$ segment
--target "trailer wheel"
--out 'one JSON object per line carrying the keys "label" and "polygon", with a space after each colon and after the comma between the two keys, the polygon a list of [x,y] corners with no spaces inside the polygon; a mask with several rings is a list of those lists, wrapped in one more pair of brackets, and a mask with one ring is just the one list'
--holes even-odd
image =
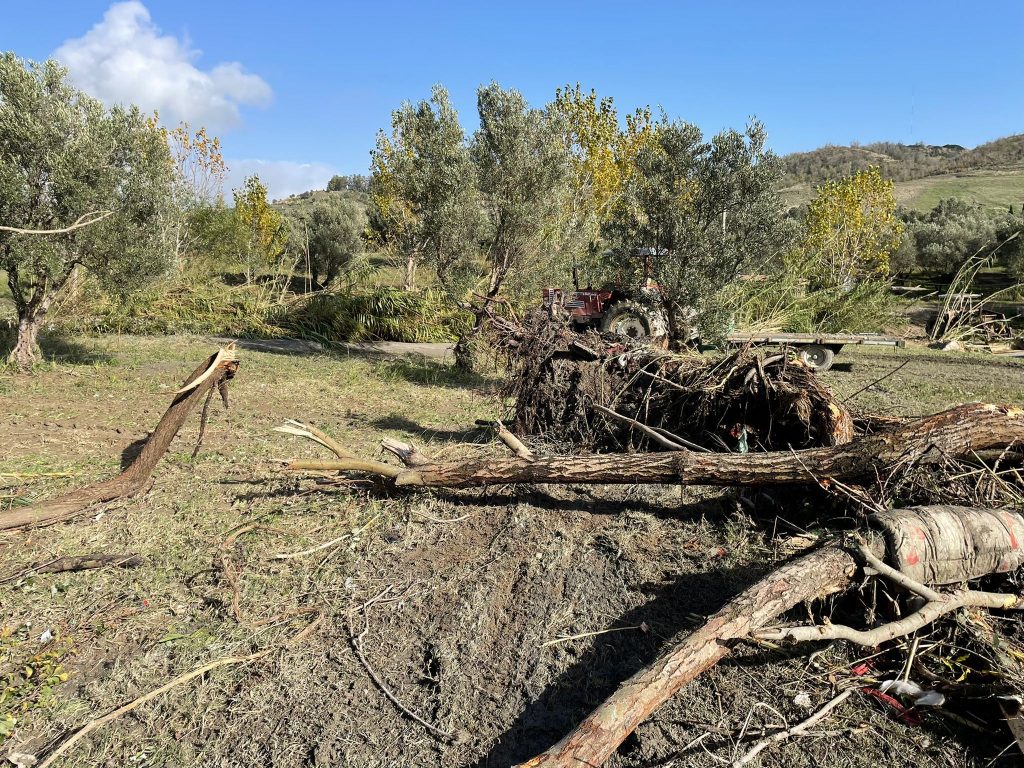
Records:
{"label": "trailer wheel", "polygon": [[602,319],[600,328],[604,332],[625,336],[637,340],[646,339],[651,336],[651,323],[646,310],[640,305],[627,301],[623,301],[612,306],[606,313]]}
{"label": "trailer wheel", "polygon": [[829,370],[833,363],[835,354],[833,350],[827,347],[815,345],[808,345],[800,348],[798,354],[801,361],[814,371],[821,372]]}

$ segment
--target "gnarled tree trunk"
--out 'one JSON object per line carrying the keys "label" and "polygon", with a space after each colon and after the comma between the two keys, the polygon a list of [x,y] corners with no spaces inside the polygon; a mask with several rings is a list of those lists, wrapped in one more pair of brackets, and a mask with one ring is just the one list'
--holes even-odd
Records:
{"label": "gnarled tree trunk", "polygon": [[9,363],[21,370],[27,370],[40,359],[40,350],[38,342],[38,335],[42,322],[42,315],[34,314],[19,318],[15,344],[8,358]]}

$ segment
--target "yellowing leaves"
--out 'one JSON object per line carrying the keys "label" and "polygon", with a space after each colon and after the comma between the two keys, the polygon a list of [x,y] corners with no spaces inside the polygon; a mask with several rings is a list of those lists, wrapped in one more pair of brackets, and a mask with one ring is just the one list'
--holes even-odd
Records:
{"label": "yellowing leaves", "polygon": [[903,226],[895,212],[896,207],[892,181],[884,179],[876,166],[840,180],[829,181],[822,185],[808,207],[804,248],[806,254],[816,262],[816,276],[823,284],[836,286],[849,284],[853,280],[868,277],[888,277],[891,254],[898,248],[902,238]]}
{"label": "yellowing leaves", "polygon": [[574,88],[558,89],[551,109],[565,119],[566,141],[571,153],[575,175],[575,185],[579,194],[588,193],[598,220],[604,220],[615,204],[623,186],[635,169],[635,159],[642,146],[653,139],[654,130],[649,109],[640,109],[626,116],[626,129],[620,129],[617,110],[611,97],[598,98],[595,91],[584,92],[578,83]]}

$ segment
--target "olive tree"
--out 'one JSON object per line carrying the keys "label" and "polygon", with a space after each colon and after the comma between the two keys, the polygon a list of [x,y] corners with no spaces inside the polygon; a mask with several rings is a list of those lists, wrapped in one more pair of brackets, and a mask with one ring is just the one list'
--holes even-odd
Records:
{"label": "olive tree", "polygon": [[135,107],[105,109],[101,103],[67,84],[66,70],[52,60],[41,64],[23,61],[12,53],[0,54],[0,226],[0,270],[5,271],[18,318],[17,339],[9,359],[22,368],[38,359],[38,331],[53,302],[79,267],[93,273],[107,289],[119,292],[134,288],[165,271],[169,258],[159,226],[169,200],[174,168],[163,132]]}
{"label": "olive tree", "polygon": [[311,276],[320,287],[328,287],[338,276],[353,270],[364,250],[364,232],[366,228],[366,217],[363,206],[351,201],[343,200],[333,204],[318,203],[314,207],[307,222],[309,265]]}
{"label": "olive tree", "polygon": [[392,113],[392,135],[380,132],[372,158],[370,225],[377,239],[384,247],[398,254],[404,268],[404,288],[410,291],[414,286],[418,266],[425,261],[434,267],[442,283],[453,283],[456,276],[463,274],[480,227],[480,212],[477,200],[476,171],[468,153],[465,135],[443,86],[435,86],[430,100],[414,104],[407,102]]}
{"label": "olive tree", "polygon": [[639,145],[635,159],[636,168],[625,183],[619,201],[605,230],[613,263],[636,284],[645,276],[657,282],[671,337],[678,342],[687,339],[695,313],[701,333],[710,339],[722,335],[727,324],[719,298],[723,289],[749,267],[779,257],[791,241],[793,227],[775,190],[782,170],[778,158],[765,147],[766,134],[761,124],[753,121],[744,132],[729,129],[705,141],[698,126],[664,118],[655,125],[653,139]]}
{"label": "olive tree", "polygon": [[481,242],[486,268],[486,296],[496,298],[510,277],[521,284],[527,276],[541,277],[557,259],[570,193],[571,168],[569,151],[563,139],[565,129],[557,112],[530,108],[521,94],[514,89],[504,90],[495,82],[478,90],[479,128],[474,135],[470,151],[476,167],[481,203],[485,221]]}

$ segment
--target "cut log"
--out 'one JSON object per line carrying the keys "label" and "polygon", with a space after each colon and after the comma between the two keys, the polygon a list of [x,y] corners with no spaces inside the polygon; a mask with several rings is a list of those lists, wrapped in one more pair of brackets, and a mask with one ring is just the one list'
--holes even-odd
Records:
{"label": "cut log", "polygon": [[90,506],[136,495],[147,487],[151,473],[166,451],[191,411],[212,391],[219,390],[223,399],[227,402],[227,381],[233,377],[239,364],[234,355],[234,345],[231,344],[206,360],[188,377],[136,458],[123,472],[113,478],[78,489],[58,498],[41,502],[19,510],[0,515],[0,531],[59,522],[72,517]]}
{"label": "cut log", "polygon": [[[933,464],[951,458],[970,456],[976,451],[1024,442],[1024,409],[976,403],[964,405],[863,437],[842,445],[798,451],[737,454],[717,454],[685,452],[522,457],[489,457],[458,461],[425,463],[387,474],[400,486],[459,487],[516,483],[742,485],[757,486],[824,483],[832,479],[846,481],[872,479],[904,463]],[[284,467],[291,470],[350,471],[376,473],[365,461],[345,459],[315,462],[289,462]]]}

